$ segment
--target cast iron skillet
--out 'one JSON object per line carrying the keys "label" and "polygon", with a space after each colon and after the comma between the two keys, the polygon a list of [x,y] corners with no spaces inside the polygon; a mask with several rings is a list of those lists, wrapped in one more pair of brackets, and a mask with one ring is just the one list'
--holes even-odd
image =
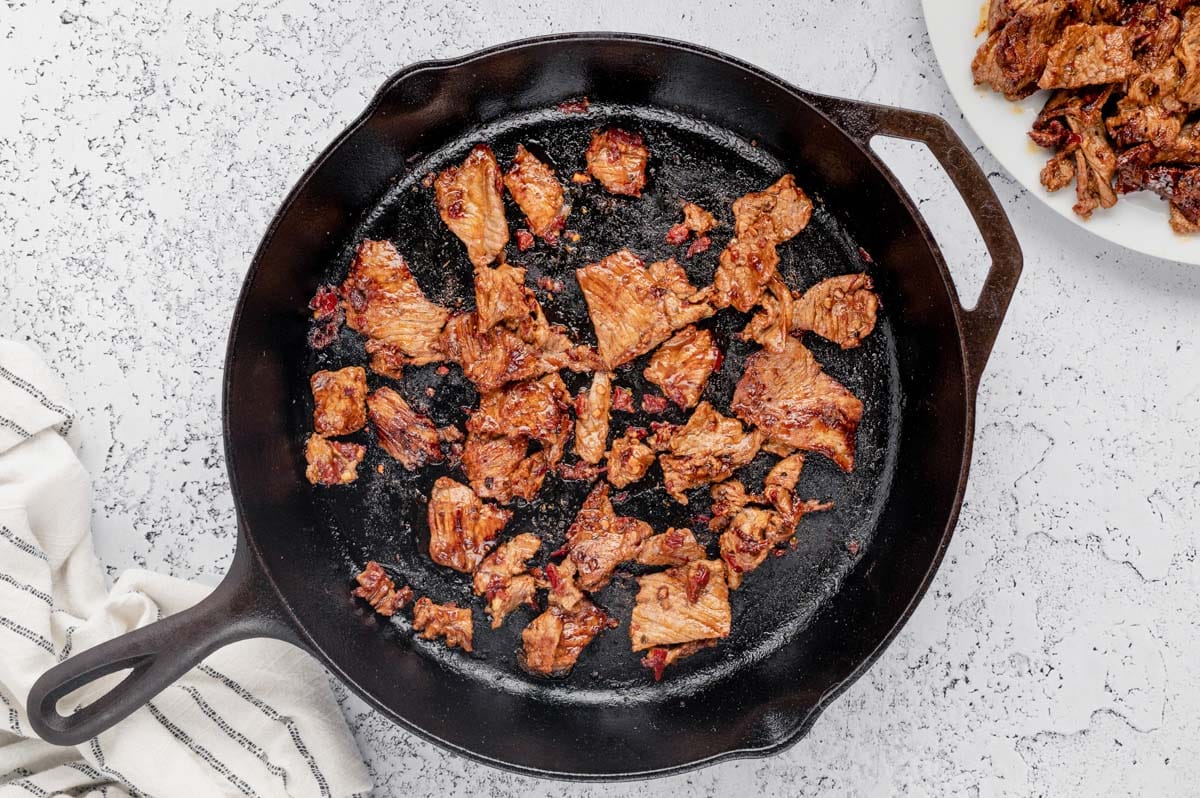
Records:
{"label": "cast iron skillet", "polygon": [[[952,534],[970,466],[976,387],[1022,268],[1019,245],[986,179],[947,124],[931,115],[808,94],[735,59],[687,44],[619,34],[576,34],[528,40],[403,70],[383,87],[366,112],[319,158],[288,197],[258,251],[241,294],[229,341],[224,400],[226,454],[241,530],[229,575],[205,601],[184,612],[79,654],[49,671],[34,685],[28,704],[33,727],[49,742],[75,745],[120,721],[220,646],[255,635],[285,639],[309,651],[382,713],[425,738],[484,762],[531,774],[588,779],[641,777],[677,771],[736,756],[769,755],[798,741],[824,707],[879,656],[925,591]],[[649,259],[676,253],[661,240],[684,198],[699,201],[726,222],[710,252],[686,263],[696,283],[706,284],[727,236],[731,200],[790,171],[819,204],[810,228],[782,248],[784,277],[797,289],[827,276],[866,269],[874,277],[884,308],[878,329],[860,349],[846,352],[810,336],[806,341],[827,368],[866,403],[855,473],[846,476],[821,457],[810,457],[800,484],[803,496],[835,500],[838,509],[803,520],[796,550],[770,561],[735,594],[734,632],[730,639],[673,667],[657,686],[629,651],[626,625],[633,591],[624,577],[598,597],[623,626],[600,636],[566,680],[549,682],[522,674],[513,656],[529,614],[511,617],[497,634],[486,631],[478,607],[475,657],[414,639],[404,620],[389,623],[349,596],[353,572],[369,557],[381,560],[420,594],[470,602],[466,579],[433,566],[422,553],[427,538],[421,496],[437,472],[412,479],[373,448],[354,487],[316,490],[305,481],[302,442],[312,422],[307,378],[316,368],[364,361],[360,342],[349,332],[320,354],[306,348],[307,302],[318,284],[342,279],[355,244],[364,236],[392,238],[431,297],[444,303],[470,296],[470,267],[461,246],[438,221],[421,177],[461,158],[474,141],[490,141],[505,164],[519,141],[535,144],[564,177],[580,167],[588,132],[608,122],[642,131],[653,154],[649,191],[641,200],[611,199],[596,187],[573,188],[575,250],[541,248],[512,257],[538,275],[563,276],[568,289],[557,297],[541,294],[549,315],[586,340],[592,335],[570,269],[627,245]],[[976,309],[962,309],[941,254],[911,200],[866,144],[877,134],[927,143],[967,202],[993,262]],[[413,370],[402,390],[440,424],[461,419],[474,394],[455,369],[443,378],[431,368]],[[540,531],[554,549],[587,489],[554,478],[508,529]],[[702,527],[703,490],[686,509],[664,501],[659,487],[634,487],[617,507],[654,523]],[[709,323],[730,350],[706,397],[723,407],[749,350],[731,336],[746,319],[727,314]],[[60,715],[59,699],[90,681],[126,668],[130,674],[94,704]],[[587,115],[563,114],[556,104],[585,95],[592,103]],[[618,372],[618,381],[641,391],[639,362]],[[772,459],[763,454],[747,476],[752,485]],[[649,419],[617,416],[617,430]]]}

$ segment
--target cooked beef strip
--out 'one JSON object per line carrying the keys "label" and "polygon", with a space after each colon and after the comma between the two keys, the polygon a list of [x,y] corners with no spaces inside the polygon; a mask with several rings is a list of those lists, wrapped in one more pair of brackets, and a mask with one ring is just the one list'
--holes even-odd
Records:
{"label": "cooked beef strip", "polygon": [[722,355],[710,331],[690,325],[677,333],[656,350],[643,372],[645,379],[661,388],[666,397],[685,410],[695,405],[703,392],[712,373],[720,366]]}
{"label": "cooked beef strip", "polygon": [[594,375],[589,389],[576,397],[575,451],[582,460],[593,465],[598,464],[604,456],[608,436],[612,393],[611,374],[606,371],[597,371]]}
{"label": "cooked beef strip", "polygon": [[654,451],[641,442],[640,436],[631,428],[622,436],[615,439],[607,456],[608,469],[607,474],[608,481],[617,488],[622,488],[642,479],[656,458]]}
{"label": "cooked beef strip", "polygon": [[543,345],[524,340],[519,334],[500,324],[487,331],[481,330],[475,312],[457,314],[447,322],[443,336],[443,346],[447,356],[462,367],[464,373],[481,393],[491,392],[510,382],[532,379],[565,368],[575,371],[591,371],[603,366],[592,350],[574,344],[560,331],[550,328]]}
{"label": "cooked beef strip", "polygon": [[715,647],[718,641],[715,639],[703,640],[667,647],[654,647],[641,659],[641,664],[652,671],[656,682],[661,680],[665,668],[704,649]]}
{"label": "cooked beef strip", "polygon": [[798,519],[790,518],[776,511],[749,504],[734,515],[719,539],[721,556],[728,567],[728,587],[735,589],[739,587],[744,574],[755,569],[764,562],[771,548],[786,542],[792,537]]}
{"label": "cooked beef strip", "polygon": [[779,260],[776,246],[795,236],[807,225],[812,213],[812,203],[800,188],[795,185],[793,175],[787,174],[763,191],[749,193],[734,202],[735,236],[722,252],[713,285],[713,304],[719,308],[731,306],[746,313],[759,302],[765,290],[775,276]]}
{"label": "cooked beef strip", "polygon": [[978,50],[972,63],[972,72],[976,84],[987,84],[1011,100],[1020,100],[1037,90],[1037,82],[1045,70],[1051,43],[1056,41],[1069,7],[1067,0],[1044,0],[1040,2],[1012,2],[1003,26],[995,28]]}
{"label": "cooked beef strip", "polygon": [[385,616],[391,616],[397,611],[407,605],[413,598],[413,590],[407,586],[397,590],[393,581],[376,561],[370,560],[363,571],[355,577],[359,586],[351,592],[355,596],[365,599],[375,611]]}
{"label": "cooked beef strip", "polygon": [[525,284],[526,269],[503,262],[494,267],[482,266],[475,268],[474,279],[476,314],[481,329],[486,332],[502,322],[508,322],[508,328],[519,330],[522,323],[539,326],[545,323],[541,308],[533,292]]}
{"label": "cooked beef strip", "polygon": [[744,372],[736,387],[731,407],[737,417],[761,430],[765,437],[779,440],[798,449],[824,454],[848,472],[854,469],[855,432],[863,412],[863,404],[836,380],[824,373],[812,354],[799,341],[789,337],[785,350],[779,354],[761,351],[748,358]]}
{"label": "cooked beef strip", "polygon": [[1178,99],[1189,106],[1189,111],[1200,107],[1200,7],[1194,5],[1184,12],[1181,34],[1174,51],[1183,69],[1183,76],[1176,92]]}
{"label": "cooked beef strip", "polygon": [[480,563],[473,576],[473,589],[476,594],[484,596],[493,629],[499,628],[506,616],[522,604],[532,603],[536,588],[536,581],[533,575],[527,573],[527,561],[535,555],[541,546],[541,539],[531,533],[521,533],[499,546]]}
{"label": "cooked beef strip", "polygon": [[599,483],[589,494],[566,534],[567,555],[573,561],[578,572],[578,583],[583,590],[594,591],[606,585],[617,565],[636,556],[638,545],[653,532],[647,523],[634,518],[616,516],[610,499],[608,483]]}
{"label": "cooked beef strip", "polygon": [[400,377],[399,369],[406,364],[421,365],[445,359],[439,337],[450,315],[447,309],[428,301],[404,260],[390,242],[366,240],[360,244],[346,280],[341,287],[348,327],[367,336],[367,352],[373,356],[372,369],[388,376]]}
{"label": "cooked beef strip", "polygon": [[470,608],[459,608],[455,603],[436,604],[427,597],[422,597],[416,600],[413,610],[413,630],[419,632],[422,639],[431,640],[443,637],[446,647],[458,647],[468,652],[472,652],[473,630],[472,612]]}
{"label": "cooked beef strip", "polygon": [[805,460],[803,453],[797,452],[782,459],[774,465],[764,480],[762,499],[787,518],[793,514],[793,502],[794,494]]}
{"label": "cooked beef strip", "polygon": [[686,528],[679,529],[671,528],[665,532],[651,536],[641,543],[636,554],[636,560],[639,564],[651,566],[674,566],[706,558],[705,548],[699,544],[691,530]]}
{"label": "cooked beef strip", "polygon": [[684,219],[683,223],[688,230],[698,236],[703,235],[712,230],[716,225],[716,219],[712,214],[697,204],[690,202],[684,202],[683,209]]}
{"label": "cooked beef strip", "polygon": [[1122,26],[1106,25],[1091,25],[1080,23],[1066,27],[1052,45],[1047,55],[1046,69],[1038,80],[1038,86],[1043,89],[1071,89],[1087,86],[1120,82],[1136,73],[1138,66],[1133,56],[1131,29]]}
{"label": "cooked beef strip", "polygon": [[571,612],[575,611],[581,604],[585,597],[577,582],[578,571],[574,561],[568,558],[558,564],[548,563],[544,569],[541,577],[537,582],[537,586],[547,590],[547,599],[549,606],[556,607]]}
{"label": "cooked beef strip", "polygon": [[702,301],[694,303],[680,297],[685,285],[690,288],[685,274],[680,281],[681,270],[676,264],[661,263],[656,270],[648,270],[642,260],[628,250],[622,250],[576,271],[576,277],[584,295],[598,342],[599,355],[610,370],[653,348],[670,336],[673,330],[712,314],[712,308]]}
{"label": "cooked beef strip", "polygon": [[811,331],[845,349],[857,347],[874,328],[879,304],[878,296],[873,292],[873,282],[869,275],[858,273],[838,276],[826,279],[805,291],[792,307],[790,331]]}
{"label": "cooked beef strip", "polygon": [[746,325],[741,334],[743,340],[755,341],[770,351],[782,351],[793,317],[794,299],[792,293],[777,273],[769,282],[766,291],[760,299],[761,308]]}
{"label": "cooked beef strip", "polygon": [[718,482],[729,478],[736,469],[750,462],[757,453],[764,436],[759,430],[745,431],[737,420],[723,416],[706,401],[699,404],[685,426],[678,430],[671,436],[667,451],[659,456],[664,478],[664,489],[678,502],[688,505],[687,490],[709,482]]}
{"label": "cooked beef strip", "polygon": [[552,244],[556,243],[560,232],[570,211],[570,207],[565,198],[565,193],[553,170],[519,144],[512,167],[504,176],[504,183],[525,216],[531,232]]}
{"label": "cooked beef strip", "polygon": [[645,171],[649,155],[641,136],[615,128],[593,133],[586,155],[588,171],[611,193],[638,197],[645,185]]}
{"label": "cooked beef strip", "polygon": [[735,236],[742,237],[763,235],[774,244],[781,244],[794,237],[805,228],[811,219],[813,204],[801,188],[796,185],[793,175],[785,174],[769,187],[759,192],[751,192],[734,201],[732,208],[735,218]]}
{"label": "cooked beef strip", "polygon": [[352,366],[335,371],[321,370],[311,376],[310,384],[314,400],[314,431],[321,436],[337,436],[350,434],[362,428],[366,422],[366,410],[365,403],[367,388],[365,371],[362,367]]}
{"label": "cooked beef strip", "polygon": [[500,168],[490,147],[480,143],[473,148],[461,165],[449,167],[439,174],[435,181],[436,204],[441,218],[450,229],[466,246],[470,261],[476,266],[487,266],[499,256],[510,238],[505,215],[502,194],[503,183]]}
{"label": "cooked beef strip", "polygon": [[357,480],[357,468],[365,455],[366,447],[362,445],[353,443],[327,440],[319,435],[313,434],[308,437],[305,451],[307,464],[306,476],[311,484],[332,485],[349,484]]}
{"label": "cooked beef strip", "polygon": [[468,487],[446,477],[439,477],[435,483],[428,504],[428,524],[430,532],[429,554],[433,562],[467,573],[472,572],[495,543],[495,539],[511,516],[511,512],[484,502]]}
{"label": "cooked beef strip", "polygon": [[714,309],[708,301],[712,291],[711,286],[699,290],[691,283],[685,270],[671,257],[669,260],[653,262],[648,267],[649,274],[655,285],[661,292],[662,307],[670,327],[675,330],[713,315]]}
{"label": "cooked beef strip", "polygon": [[414,471],[428,463],[441,462],[444,458],[440,445],[441,440],[437,429],[429,418],[413,410],[398,392],[385,386],[376,390],[367,400],[370,418],[381,447],[408,471]]}
{"label": "cooked beef strip", "polygon": [[529,453],[529,440],[523,437],[494,437],[472,433],[468,435],[461,459],[462,468],[472,488],[480,497],[494,499],[504,505],[519,497],[529,502],[537,494],[550,467],[545,450]]}
{"label": "cooked beef strip", "polygon": [[570,434],[571,424],[569,413],[571,401],[569,392],[558,373],[551,373],[540,378],[520,383],[514,383],[482,396],[478,408],[468,417],[467,428],[470,433],[496,437],[520,437],[539,441],[547,451],[547,460],[553,468],[561,460],[563,444]]}
{"label": "cooked beef strip", "polygon": [[615,627],[617,622],[587,599],[582,599],[575,611],[568,611],[553,605],[532,621],[522,632],[523,649],[519,657],[520,664],[529,672],[545,676],[565,676],[575,665],[584,648],[604,629]]}
{"label": "cooked beef strip", "polygon": [[732,479],[712,485],[710,489],[712,500],[711,519],[708,524],[710,529],[719,530],[725,528],[733,517],[747,505],[757,500],[756,496],[747,493],[744,485],[740,480]]}
{"label": "cooked beef strip", "polygon": [[663,572],[638,577],[639,588],[630,624],[631,644],[635,652],[658,646],[674,645],[727,637],[731,627],[731,613],[723,563],[719,559],[692,562]]}

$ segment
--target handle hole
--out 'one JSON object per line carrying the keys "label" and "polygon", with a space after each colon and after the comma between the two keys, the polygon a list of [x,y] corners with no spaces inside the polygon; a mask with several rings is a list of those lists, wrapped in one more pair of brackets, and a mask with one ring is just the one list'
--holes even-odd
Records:
{"label": "handle hole", "polygon": [[907,140],[876,136],[870,142],[871,148],[897,177],[921,212],[940,248],[952,276],[962,306],[969,310],[976,305],[991,264],[991,258],[968,207],[942,166],[923,143]]}
{"label": "handle hole", "polygon": [[[128,667],[111,673],[82,685],[59,698],[55,703],[55,711],[64,717],[69,717],[79,711],[84,709],[110,692],[133,672],[134,668]],[[86,696],[90,700],[84,700]]]}

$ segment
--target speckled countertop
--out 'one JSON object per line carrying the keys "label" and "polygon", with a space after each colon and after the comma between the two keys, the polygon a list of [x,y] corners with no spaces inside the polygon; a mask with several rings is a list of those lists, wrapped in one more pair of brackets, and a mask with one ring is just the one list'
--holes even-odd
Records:
{"label": "speckled countertop", "polygon": [[[825,713],[806,740],[779,757],[726,764],[668,780],[606,787],[606,796],[751,794],[946,795],[1185,795],[1200,789],[1200,568],[1196,558],[1200,485],[1200,271],[1115,250],[1046,211],[980,150],[945,89],[927,41],[917,1],[657,4],[616,0],[590,8],[563,2],[400,3],[371,0],[236,2],[230,0],[0,0],[0,335],[33,340],[62,371],[80,412],[84,460],[94,476],[96,546],[112,573],[136,565],[215,583],[230,561],[236,528],[223,463],[218,397],[227,325],[250,256],[282,197],[314,156],[358,113],[385,76],[413,60],[459,53],[524,35],[562,30],[627,29],[688,39],[740,56],[809,89],[933,111],[949,118],[985,165],[1019,233],[1026,253],[1025,274],[982,386],[972,475],[957,535],[924,603],[881,660]],[[584,796],[596,790],[511,776],[466,762],[410,737],[339,689],[339,696],[382,795]],[[906,145],[888,145],[886,153],[940,234],[961,285],[976,287],[986,266],[956,200],[926,171],[928,156]]]}

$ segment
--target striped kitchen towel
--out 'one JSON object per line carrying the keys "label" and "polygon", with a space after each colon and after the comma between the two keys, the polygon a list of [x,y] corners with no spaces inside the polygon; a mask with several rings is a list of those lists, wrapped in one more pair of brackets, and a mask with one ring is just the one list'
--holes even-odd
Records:
{"label": "striped kitchen towel", "polygon": [[[197,603],[209,588],[145,571],[127,571],[108,591],[90,539],[90,481],[69,441],[73,416],[63,387],[38,353],[23,344],[0,340],[0,796],[283,796],[350,796],[371,789],[365,768],[320,667],[304,653],[281,641],[246,640],[221,649],[143,708],[112,729],[73,749],[43,743],[31,730],[23,704],[35,679],[48,668],[77,652]],[[79,703],[88,703],[119,674],[79,692]]]}

